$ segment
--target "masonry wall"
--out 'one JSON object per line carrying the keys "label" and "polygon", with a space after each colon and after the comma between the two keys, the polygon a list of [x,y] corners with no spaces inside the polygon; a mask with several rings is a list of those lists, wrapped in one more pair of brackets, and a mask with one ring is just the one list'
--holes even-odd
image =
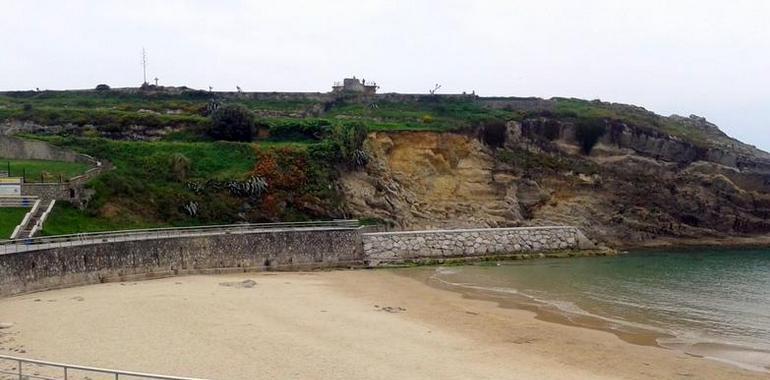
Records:
{"label": "masonry wall", "polygon": [[22,186],[22,195],[27,196],[35,196],[45,200],[68,200],[66,201],[77,199],[77,196],[84,191],[82,188],[71,187],[69,183],[24,183]]}
{"label": "masonry wall", "polygon": [[593,244],[575,227],[530,227],[520,228],[465,229],[366,233],[362,237],[368,265],[373,266],[390,263],[452,258],[466,258],[509,255],[517,253],[540,252],[559,250],[592,248]]}
{"label": "masonry wall", "polygon": [[267,232],[158,239],[107,243],[58,248],[0,255],[0,297],[49,289],[113,281],[144,279],[181,274],[233,271],[262,270],[297,270],[357,266],[363,265],[361,234],[356,228],[335,230],[278,231]]}

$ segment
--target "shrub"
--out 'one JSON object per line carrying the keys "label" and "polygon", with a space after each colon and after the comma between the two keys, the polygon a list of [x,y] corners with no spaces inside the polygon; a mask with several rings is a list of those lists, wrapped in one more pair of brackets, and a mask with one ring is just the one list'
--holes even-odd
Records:
{"label": "shrub", "polygon": [[269,126],[269,133],[271,138],[277,140],[298,140],[303,139],[316,140],[320,140],[329,133],[331,122],[325,119],[317,119],[315,120],[297,120],[275,121],[271,122]]}
{"label": "shrub", "polygon": [[106,84],[98,84],[95,89],[97,91],[108,91],[112,88]]}
{"label": "shrub", "polygon": [[225,105],[216,109],[211,115],[211,124],[208,132],[209,136],[217,140],[236,141],[251,141],[255,138],[256,132],[254,117],[251,111],[240,105]]}
{"label": "shrub", "polygon": [[423,115],[421,118],[421,122],[424,124],[429,124],[433,123],[434,120],[432,116],[430,115]]}
{"label": "shrub", "polygon": [[355,123],[346,124],[338,124],[334,126],[330,137],[332,141],[336,146],[339,151],[341,159],[346,163],[355,167],[365,166],[369,158],[363,150],[363,144],[367,137],[367,128],[363,123]]}

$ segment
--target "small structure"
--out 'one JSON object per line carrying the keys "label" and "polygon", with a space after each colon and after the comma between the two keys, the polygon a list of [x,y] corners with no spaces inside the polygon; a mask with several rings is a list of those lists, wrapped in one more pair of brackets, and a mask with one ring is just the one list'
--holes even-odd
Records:
{"label": "small structure", "polygon": [[8,177],[6,174],[5,178],[0,178],[0,196],[21,196],[22,179],[15,177]]}
{"label": "small structure", "polygon": [[351,78],[345,78],[342,83],[338,82],[335,82],[332,88],[332,93],[349,93],[354,94],[373,95],[377,92],[378,87],[374,81],[369,84],[366,83],[365,79],[359,80],[354,76]]}

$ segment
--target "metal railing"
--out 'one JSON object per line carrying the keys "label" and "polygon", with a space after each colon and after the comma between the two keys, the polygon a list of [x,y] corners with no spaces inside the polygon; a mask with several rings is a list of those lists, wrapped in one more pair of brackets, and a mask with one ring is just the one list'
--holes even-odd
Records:
{"label": "metal railing", "polygon": [[102,375],[106,378],[118,380],[123,379],[180,380],[205,380],[197,378],[169,376],[91,367],[82,366],[27,359],[9,356],[0,355],[0,363],[5,364],[0,367],[0,379],[7,380],[30,380],[34,379],[47,380],[69,380],[92,379],[94,375]]}
{"label": "metal railing", "polygon": [[37,232],[42,230],[44,224],[51,212],[55,204],[56,200],[51,200],[43,213],[40,217],[36,222],[30,231],[29,237],[34,237]]}
{"label": "metal railing", "polygon": [[72,234],[55,236],[5,240],[0,241],[0,254],[82,245],[97,244],[112,242],[158,239],[191,236],[201,236],[251,233],[284,230],[333,229],[351,229],[360,227],[359,220],[333,220],[331,221],[294,222],[262,223],[248,223],[240,224],[161,228],[128,230]]}
{"label": "metal railing", "polygon": [[16,226],[11,235],[11,239],[16,239],[37,211],[41,203],[40,199],[36,199],[34,204],[30,211],[26,213],[23,219],[20,224]]}

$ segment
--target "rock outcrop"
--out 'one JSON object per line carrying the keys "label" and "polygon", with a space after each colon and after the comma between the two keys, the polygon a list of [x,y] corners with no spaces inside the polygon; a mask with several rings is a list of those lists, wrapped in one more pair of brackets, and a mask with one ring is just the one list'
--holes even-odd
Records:
{"label": "rock outcrop", "polygon": [[697,117],[690,117],[687,122],[713,136],[709,144],[700,145],[664,132],[608,121],[604,132],[586,153],[576,125],[549,118],[536,118],[506,124],[503,144],[490,146],[480,130],[462,133],[409,132],[371,133],[367,142],[372,161],[365,170],[343,173],[340,183],[350,215],[378,219],[398,228],[493,227],[554,225],[577,225],[594,240],[617,246],[633,246],[721,240],[762,235],[770,232],[770,155],[726,136],[714,126]]}

